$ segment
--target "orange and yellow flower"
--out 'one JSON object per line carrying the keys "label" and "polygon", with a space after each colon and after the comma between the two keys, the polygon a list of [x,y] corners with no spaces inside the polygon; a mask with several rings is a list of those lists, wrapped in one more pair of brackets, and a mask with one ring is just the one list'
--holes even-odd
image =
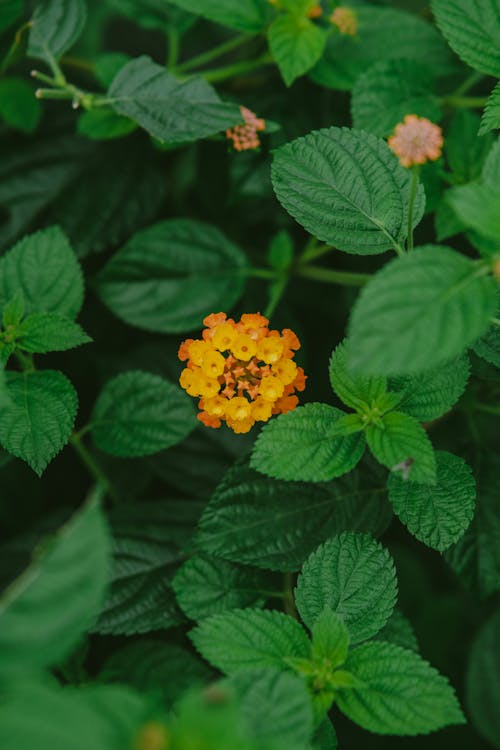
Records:
{"label": "orange and yellow flower", "polygon": [[218,429],[224,421],[236,433],[247,433],[255,423],[268,421],[273,414],[285,413],[295,408],[299,402],[295,392],[304,390],[306,377],[302,368],[297,366],[293,359],[300,346],[300,341],[291,329],[269,330],[269,320],[260,314],[243,314],[238,322],[228,318],[224,312],[207,316],[204,320],[205,328],[200,339],[187,339],[179,346],[179,359],[187,364],[180,376],[180,385],[190,395],[200,398],[198,419],[207,426]]}

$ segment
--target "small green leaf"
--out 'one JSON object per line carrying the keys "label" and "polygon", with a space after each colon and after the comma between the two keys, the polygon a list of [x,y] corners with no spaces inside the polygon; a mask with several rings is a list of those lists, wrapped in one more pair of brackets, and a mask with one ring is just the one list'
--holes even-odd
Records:
{"label": "small green leaf", "polygon": [[285,13],[277,16],[268,28],[268,37],[270,50],[279,68],[281,74],[287,86],[291,86],[293,82],[316,64],[322,55],[326,41],[326,35],[324,31],[305,16],[296,15],[291,13]]}
{"label": "small green leaf", "polygon": [[[410,175],[400,164],[384,141],[362,131],[333,127],[310,133],[283,146],[275,152],[272,170],[273,186],[278,199],[295,220],[316,237],[346,252],[365,255],[382,253],[401,244],[407,236]],[[419,186],[413,213],[413,225],[417,225],[423,215],[425,200],[423,188]]]}
{"label": "small green leaf", "polygon": [[500,249],[500,195],[500,191],[491,187],[487,184],[471,183],[453,188],[447,192],[446,199],[459,219],[464,225],[497,242]]}
{"label": "small green leaf", "polygon": [[397,583],[393,561],[386,549],[367,535],[361,534],[345,533],[331,539],[317,549],[305,562],[298,580],[296,592],[296,602],[300,615],[308,627],[312,627],[326,605],[342,617],[346,625],[352,642],[357,643],[373,636],[382,628],[392,613],[397,595]]}
{"label": "small green leaf", "polygon": [[330,382],[334,391],[345,404],[355,409],[360,409],[364,406],[370,406],[385,394],[387,387],[387,379],[381,376],[375,377],[367,377],[350,373],[348,368],[349,354],[349,342],[345,339],[333,350],[329,366]]}
{"label": "small green leaf", "polygon": [[500,368],[500,327],[494,324],[486,331],[486,333],[472,346],[473,350],[477,355],[495,366]]}
{"label": "small green leaf", "polygon": [[48,463],[55,457],[69,440],[75,420],[78,404],[78,397],[71,383],[61,372],[48,370],[22,373],[14,372],[7,373],[7,386],[11,401],[0,410],[0,442],[7,451],[27,462],[40,477]]}
{"label": "small green leaf", "polygon": [[432,548],[442,551],[448,548],[461,537],[471,522],[474,512],[476,491],[474,478],[470,469],[464,460],[447,452],[437,451],[436,456],[437,477],[435,485],[424,485],[405,480],[395,475],[389,478],[389,496],[397,515],[415,537]]}
{"label": "small green leaf", "polygon": [[34,353],[45,353],[53,351],[63,351],[77,347],[83,344],[93,341],[79,325],[68,318],[57,313],[34,313],[24,320],[20,329],[20,337],[16,344],[23,350]]}
{"label": "small green leaf", "polygon": [[67,50],[71,48],[82,32],[86,22],[87,12],[84,0],[43,0],[37,5],[31,21],[28,43],[28,55],[49,62],[54,59],[59,59]]}
{"label": "small green leaf", "polygon": [[333,611],[329,606],[326,606],[315,621],[312,627],[312,656],[313,660],[328,660],[331,664],[332,669],[344,663],[348,652],[350,640],[349,633],[343,618]]}
{"label": "small green leaf", "polygon": [[113,455],[124,457],[134,457],[148,455],[167,448],[181,441],[195,428],[196,422],[190,400],[180,388],[156,375],[140,371],[131,371],[117,376],[107,383],[97,399],[91,416],[92,436],[97,446],[102,450]]}
{"label": "small green leaf", "polygon": [[74,318],[80,310],[83,302],[83,278],[80,266],[66,237],[59,227],[50,227],[25,237],[0,259],[0,309],[22,288],[26,314],[34,312],[54,312]]}
{"label": "small green leaf", "polygon": [[392,644],[377,642],[364,644],[351,652],[344,667],[364,683],[362,688],[340,691],[337,697],[337,705],[346,716],[365,729],[378,734],[411,735],[426,734],[452,724],[464,724],[465,720],[454,692],[447,680],[417,654]]}
{"label": "small green leaf", "polygon": [[425,371],[444,363],[460,354],[486,331],[497,306],[497,291],[493,279],[487,276],[483,267],[447,247],[441,246],[424,246],[385,265],[362,290],[352,311],[349,327],[349,337],[352,348],[350,357],[351,367],[365,374],[407,375]]}
{"label": "small green leaf", "polygon": [[285,659],[289,657],[308,657],[310,650],[310,642],[304,630],[297,621],[281,612],[266,610],[244,609],[215,615],[205,620],[190,632],[190,637],[196,648],[209,663],[229,675],[248,669],[272,667],[282,670],[287,670]]}
{"label": "small green leaf", "polygon": [[247,262],[241,250],[226,238],[216,227],[193,220],[174,219],[161,222],[135,234],[119,252],[111,259],[98,276],[97,290],[102,300],[116,315],[130,324],[147,330],[176,333],[200,328],[204,316],[220,309],[229,311],[243,292],[244,278],[241,272]]}
{"label": "small green leaf", "polygon": [[[2,313],[3,328],[13,327],[18,329],[24,315],[25,306],[24,299],[24,295],[20,289],[15,296],[4,306]],[[16,337],[20,333],[17,329],[15,333]]]}
{"label": "small green leaf", "polygon": [[13,77],[3,78],[0,82],[0,117],[10,126],[25,133],[32,133],[37,127],[41,117],[41,106],[39,101],[35,96],[35,90],[30,83],[21,78]]}
{"label": "small green leaf", "polygon": [[472,722],[482,736],[486,738],[495,748],[500,747],[500,720],[498,712],[498,695],[500,680],[500,657],[498,647],[500,636],[500,612],[497,610],[480,629],[474,641],[470,655],[467,673],[466,690],[466,699]]}
{"label": "small green leaf", "polygon": [[96,618],[103,603],[110,571],[111,554],[108,528],[99,504],[94,500],[83,507],[54,535],[37,548],[30,566],[5,592],[0,601],[0,673],[14,674],[56,665],[69,653]]}
{"label": "small green leaf", "polygon": [[284,270],[288,268],[292,262],[294,251],[293,242],[289,233],[283,230],[273,236],[268,253],[268,261],[271,266],[279,270]]}
{"label": "small green leaf", "polygon": [[413,481],[428,484],[434,484],[436,477],[436,462],[433,448],[425,430],[416,419],[402,412],[390,412],[383,417],[381,424],[369,425],[366,430],[366,437],[368,445],[376,459],[382,464],[394,472],[399,472]]}
{"label": "small green leaf", "polygon": [[327,481],[350,471],[361,460],[365,447],[365,441],[362,432],[346,436],[338,434],[337,423],[343,415],[341,411],[325,404],[313,403],[298,408],[273,420],[264,426],[255,444],[251,460],[251,466],[261,472],[277,479],[318,482]]}
{"label": "small green leaf", "polygon": [[105,107],[100,107],[95,109],[89,110],[81,114],[77,123],[77,132],[93,140],[109,140],[122,137],[134,131],[137,127],[136,123],[129,118],[115,113],[111,108]]}

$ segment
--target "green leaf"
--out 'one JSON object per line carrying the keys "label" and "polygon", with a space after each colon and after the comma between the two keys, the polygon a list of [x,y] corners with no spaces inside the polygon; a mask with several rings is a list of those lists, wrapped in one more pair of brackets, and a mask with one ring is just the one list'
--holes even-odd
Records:
{"label": "green leaf", "polygon": [[432,9],[438,26],[452,48],[460,58],[473,68],[485,74],[500,77],[500,7],[495,0],[491,2],[482,0],[432,0]]}
{"label": "green leaf", "polygon": [[493,240],[500,246],[500,191],[485,184],[471,183],[453,188],[447,192],[446,199],[459,219],[464,225]]}
{"label": "green leaf", "polygon": [[438,418],[450,410],[464,392],[469,378],[470,365],[468,355],[463,355],[430,370],[414,375],[391,378],[389,382],[389,388],[400,396],[398,408],[419,421],[430,421]]}
{"label": "green leaf", "polygon": [[2,32],[9,28],[22,14],[24,9],[24,4],[23,0],[3,0],[2,7],[2,13],[0,17],[0,32]]}
{"label": "green leaf", "polygon": [[377,460],[393,472],[400,472],[414,481],[426,484],[434,484],[436,477],[436,463],[434,451],[426,432],[416,419],[402,412],[390,412],[384,416],[380,424],[369,425],[366,430],[366,437],[369,448]]}
{"label": "green leaf", "polygon": [[347,405],[355,409],[359,409],[364,406],[370,406],[384,395],[387,389],[387,379],[381,376],[375,377],[365,377],[361,375],[352,374],[348,369],[349,349],[349,342],[344,339],[334,350],[330,359],[329,368],[330,383],[337,396]]}
{"label": "green leaf", "polygon": [[77,40],[84,28],[87,16],[86,6],[84,0],[43,0],[36,7],[32,20],[28,41],[28,55],[48,62],[59,59]]}
{"label": "green leaf", "polygon": [[480,357],[490,363],[500,368],[500,329],[498,325],[493,324],[479,340],[472,347],[474,352]]}
{"label": "green leaf", "polygon": [[134,457],[148,455],[167,448],[183,440],[196,425],[192,404],[186,394],[177,386],[156,375],[140,371],[131,371],[117,376],[107,383],[97,399],[91,416],[92,436],[96,445],[102,450],[113,455],[124,457]]}
{"label": "green leaf", "polygon": [[312,633],[312,656],[313,660],[327,660],[331,663],[331,667],[334,668],[344,663],[348,652],[350,641],[349,633],[342,617],[332,610],[329,606],[325,606],[323,610],[316,619],[311,629]]}
{"label": "green leaf", "polygon": [[349,328],[349,336],[352,348],[351,366],[365,374],[408,375],[428,370],[446,362],[460,354],[486,331],[497,306],[496,285],[481,266],[447,247],[430,245],[419,248],[411,253],[393,260],[374,276],[362,290],[352,311]]}
{"label": "green leaf", "polygon": [[374,638],[375,640],[393,643],[404,648],[418,652],[419,648],[416,636],[412,626],[408,619],[397,609],[395,609],[385,625],[377,634]]}
{"label": "green leaf", "polygon": [[30,566],[5,592],[0,600],[0,672],[14,674],[54,666],[67,656],[98,615],[105,596],[111,559],[109,534],[103,513],[95,500],[83,506],[59,531],[36,549]]}
{"label": "green leaf", "polygon": [[0,260],[0,309],[22,288],[26,314],[37,312],[53,312],[73,318],[79,313],[83,302],[83,276],[79,265],[66,237],[58,227],[51,227],[27,236],[21,240],[7,253]]}
{"label": "green leaf", "polygon": [[185,542],[172,520],[168,507],[164,503],[142,502],[137,505],[123,505],[112,511],[110,518],[113,535],[113,566],[110,591],[98,621],[92,630],[97,633],[109,635],[130,635],[164,629],[180,624],[184,619],[176,604],[170,582],[176,569],[185,557],[182,547]]}
{"label": "green leaf", "polygon": [[500,138],[498,138],[491,148],[484,162],[481,176],[483,182],[493,188],[498,188],[498,184],[500,179]]}
{"label": "green leaf", "polygon": [[362,433],[343,436],[338,434],[337,424],[344,412],[325,404],[313,403],[298,408],[269,422],[263,428],[256,441],[251,458],[251,466],[261,472],[277,479],[318,482],[330,480],[348,472],[360,461],[365,448],[365,441]]}
{"label": "green leaf", "polygon": [[277,16],[268,28],[268,37],[270,50],[279,68],[281,74],[287,86],[291,86],[295,79],[307,72],[310,68],[318,62],[324,50],[326,39],[326,35],[324,31],[305,16],[295,15],[291,13],[285,13]]}
{"label": "green leaf", "polygon": [[382,60],[367,69],[357,80],[352,93],[351,108],[353,127],[384,137],[390,134],[398,123],[402,122],[406,114],[411,113],[438,123],[441,118],[441,110],[437,96],[433,95],[434,77],[433,72],[429,67],[421,65],[410,59]]}
{"label": "green leaf", "polygon": [[[281,147],[275,153],[272,168],[273,186],[278,199],[289,213],[314,236],[346,252],[363,255],[381,253],[402,244],[407,235],[410,174],[400,164],[384,141],[364,132],[333,127],[313,132]],[[423,215],[425,199],[423,188],[419,186],[413,214],[415,227]]]}
{"label": "green leaf", "polygon": [[480,177],[484,162],[492,145],[492,136],[477,138],[480,124],[480,118],[476,113],[462,108],[454,114],[447,132],[444,145],[447,161],[453,173],[453,180],[460,184],[467,183]]}
{"label": "green leaf", "polygon": [[280,571],[297,570],[312,551],[328,537],[347,530],[381,533],[392,516],[386,497],[385,482],[363,467],[327,485],[296,483],[273,480],[238,464],[228,472],[210,500],[201,518],[196,542],[202,550],[234,561]]}
{"label": "green leaf", "polygon": [[225,673],[230,675],[244,670],[271,667],[281,670],[288,669],[285,660],[289,657],[298,657],[305,658],[309,656],[310,642],[304,630],[296,620],[278,611],[251,609],[242,609],[216,615],[206,619],[190,632],[190,637],[195,647],[208,662]]}
{"label": "green leaf", "polygon": [[136,122],[153,136],[164,142],[175,144],[198,140],[231,127],[241,122],[241,113],[237,106],[221,101],[213,88],[203,78],[191,78],[181,82],[146,55],[132,60],[124,66],[113,80],[107,94],[111,105],[117,113],[128,117]]}
{"label": "green leaf", "polygon": [[31,133],[36,129],[41,117],[41,106],[39,100],[35,98],[35,91],[32,85],[28,82],[21,78],[13,77],[3,78],[0,82],[0,117],[10,126],[25,133]]}
{"label": "green leaf", "polygon": [[243,253],[214,226],[192,220],[174,219],[161,222],[137,233],[108,263],[98,276],[97,289],[102,300],[116,315],[130,324],[146,330],[176,333],[199,328],[204,316],[219,309],[228,310],[235,304],[243,291],[244,281],[241,271],[246,263]]}
{"label": "green leaf", "polygon": [[71,383],[61,372],[48,370],[22,373],[14,372],[7,373],[7,383],[10,402],[4,406],[0,412],[0,443],[10,453],[26,461],[40,477],[47,465],[68,442],[73,428],[78,406],[78,397]]}
{"label": "green leaf", "polygon": [[407,481],[395,475],[390,476],[388,485],[390,499],[397,515],[415,537],[432,548],[442,551],[448,548],[461,537],[471,522],[474,513],[476,490],[474,478],[468,465],[460,458],[448,452],[438,451],[436,455],[437,476],[435,485],[429,486]]}
{"label": "green leaf", "polygon": [[105,107],[89,110],[81,114],[77,123],[77,132],[93,140],[109,140],[122,137],[134,131],[137,127],[136,123],[129,118],[115,113],[111,108]]}
{"label": "green leaf", "polygon": [[333,33],[329,37],[324,56],[309,74],[313,80],[320,85],[336,89],[348,90],[353,87],[359,75],[363,73],[372,65],[380,61],[405,58],[419,64],[424,60],[431,69],[441,72],[449,71],[451,64],[451,56],[441,36],[434,26],[413,13],[394,8],[375,7],[366,4],[354,7],[357,16],[358,30],[355,37]]}
{"label": "green leaf", "polygon": [[447,680],[417,654],[392,644],[375,642],[365,644],[352,651],[344,667],[365,683],[362,688],[340,691],[337,697],[337,705],[346,716],[365,729],[378,734],[411,735],[426,734],[452,724],[464,724],[465,720],[453,690]]}
{"label": "green leaf", "polygon": [[63,315],[56,313],[34,313],[24,320],[20,328],[20,337],[16,344],[23,350],[34,353],[45,353],[53,351],[63,351],[77,347],[83,344],[93,341],[79,325]]}
{"label": "green leaf", "polygon": [[122,750],[126,747],[131,747],[138,730],[147,717],[148,708],[143,697],[125,686],[101,686],[91,685],[80,687],[67,686],[63,688],[54,682],[21,682],[10,688],[0,707],[0,743],[2,747],[11,747],[17,750],[82,750]]}
{"label": "green leaf", "polygon": [[233,0],[171,0],[175,5],[189,12],[203,17],[227,27],[242,31],[253,32],[257,33],[263,30],[270,10],[267,0],[242,0],[236,4]]}
{"label": "green leaf", "polygon": [[344,619],[352,642],[356,643],[372,637],[385,625],[393,610],[397,596],[397,581],[393,562],[388,552],[377,542],[365,534],[344,533],[327,541],[314,552],[304,564],[296,588],[296,602],[300,615],[308,627],[312,627],[326,605]]}
{"label": "green leaf", "polygon": [[496,748],[500,748],[500,721],[498,713],[498,700],[500,689],[500,658],[498,647],[500,636],[500,612],[497,610],[480,629],[474,641],[470,655],[467,674],[466,689],[466,701],[471,716],[472,722],[480,734],[484,737]]}
{"label": "green leaf", "polygon": [[182,565],[174,577],[172,584],[179,606],[190,619],[196,620],[228,610],[262,605],[266,598],[266,591],[269,587],[268,578],[262,571],[234,564],[221,559],[204,556],[195,556]]}
{"label": "green leaf", "polygon": [[330,720],[328,718],[323,720],[323,721],[317,729],[313,738],[311,745],[311,750],[337,750],[338,744],[334,728]]}
{"label": "green leaf", "polygon": [[269,247],[268,256],[269,265],[278,270],[287,270],[293,261],[294,251],[293,241],[289,233],[284,230],[280,230],[272,239]]}

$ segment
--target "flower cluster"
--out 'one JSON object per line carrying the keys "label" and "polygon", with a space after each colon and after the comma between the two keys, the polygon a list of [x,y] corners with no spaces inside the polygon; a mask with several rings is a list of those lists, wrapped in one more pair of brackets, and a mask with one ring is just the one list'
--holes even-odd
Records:
{"label": "flower cluster", "polygon": [[216,313],[204,318],[203,339],[186,339],[179,348],[179,359],[187,364],[180,377],[180,384],[191,396],[200,397],[198,419],[211,428],[219,428],[223,420],[235,433],[247,433],[256,421],[266,422],[274,414],[285,413],[297,407],[298,401],[295,391],[304,391],[306,377],[302,368],[293,361],[295,351],[300,348],[300,343],[294,332],[284,328],[281,333],[268,327],[269,321],[260,314],[243,314],[239,322],[227,318],[226,313]]}
{"label": "flower cluster", "polygon": [[443,137],[441,128],[427,119],[413,114],[405,115],[404,121],[395,127],[394,134],[389,137],[388,144],[391,149],[399,159],[400,163],[405,167],[423,164],[430,160],[437,160],[441,155],[443,143]]}
{"label": "flower cluster", "polygon": [[237,151],[241,151],[258,148],[261,144],[257,132],[265,130],[265,120],[258,117],[250,110],[242,106],[240,108],[244,123],[234,127],[226,131],[226,137],[233,142],[233,146]]}
{"label": "flower cluster", "polygon": [[358,27],[357,16],[354,10],[347,7],[340,6],[334,10],[329,19],[332,24],[336,26],[339,32],[344,35],[353,36],[357,34]]}

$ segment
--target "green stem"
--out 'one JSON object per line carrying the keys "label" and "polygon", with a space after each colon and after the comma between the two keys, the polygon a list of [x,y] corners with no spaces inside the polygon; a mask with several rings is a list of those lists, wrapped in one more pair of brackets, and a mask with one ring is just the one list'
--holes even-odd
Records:
{"label": "green stem", "polygon": [[36,98],[40,99],[53,100],[74,100],[74,95],[71,91],[64,89],[50,89],[38,88],[35,93]]}
{"label": "green stem", "polygon": [[276,279],[276,272],[270,269],[250,267],[241,270],[241,273],[245,276],[265,279],[272,280]]}
{"label": "green stem", "polygon": [[355,287],[363,286],[370,280],[371,276],[370,274],[342,271],[314,266],[306,266],[297,270],[297,275],[301,277],[317,281]]}
{"label": "green stem", "polygon": [[53,87],[57,85],[55,78],[49,76],[37,70],[32,70],[30,75],[34,78]]}
{"label": "green stem", "polygon": [[475,404],[475,408],[479,411],[492,414],[499,415],[500,415],[500,406],[496,406],[492,405],[484,404],[478,402]]}
{"label": "green stem", "polygon": [[176,66],[178,59],[180,47],[180,36],[178,30],[172,26],[167,27],[167,43],[168,47],[166,67],[171,71]]}
{"label": "green stem", "polygon": [[460,97],[467,93],[473,86],[485,77],[484,74],[478,72],[474,72],[469,75],[460,86],[453,92],[452,96]]}
{"label": "green stem", "polygon": [[219,45],[188,60],[177,66],[175,72],[178,73],[189,71],[194,68],[200,67],[211,61],[232,51],[245,43],[254,37],[254,34],[242,34],[225,41]]}
{"label": "green stem", "polygon": [[287,571],[284,575],[284,609],[287,614],[292,617],[298,620],[299,619],[297,610],[295,604],[293,593],[293,574]]}
{"label": "green stem", "polygon": [[203,73],[203,77],[209,82],[220,82],[238,75],[246,73],[273,62],[273,59],[269,53],[265,53],[264,55],[254,60],[237,62],[220,68],[213,69]]}
{"label": "green stem", "polygon": [[488,101],[488,97],[475,97],[457,96],[451,95],[453,96],[446,97],[441,100],[441,104],[454,108],[483,108]]}
{"label": "green stem", "polygon": [[263,314],[268,319],[271,317],[283,295],[288,282],[288,276],[284,276],[278,279],[270,285],[269,296],[269,302]]}
{"label": "green stem", "polygon": [[315,241],[311,243],[308,243],[302,254],[299,259],[299,264],[304,264],[316,259],[330,252],[335,249],[334,247],[326,244],[321,245],[317,245]]}
{"label": "green stem", "polygon": [[407,245],[408,251],[413,250],[413,216],[414,206],[418,185],[418,176],[419,170],[416,164],[412,169],[412,178],[410,190],[408,213],[408,222]]}
{"label": "green stem", "polygon": [[72,446],[89,472],[102,487],[113,501],[118,504],[121,501],[119,495],[84,444],[81,441],[80,437],[84,430],[82,430],[78,433],[74,433],[69,440]]}
{"label": "green stem", "polygon": [[14,355],[25,372],[32,372],[36,369],[34,364],[32,355],[28,355],[16,349]]}
{"label": "green stem", "polygon": [[3,60],[0,65],[0,73],[5,72],[9,67],[11,63],[14,59],[21,45],[22,41],[22,37],[25,31],[31,28],[32,24],[30,20],[24,24],[24,25],[20,27],[16,33],[13,41]]}

